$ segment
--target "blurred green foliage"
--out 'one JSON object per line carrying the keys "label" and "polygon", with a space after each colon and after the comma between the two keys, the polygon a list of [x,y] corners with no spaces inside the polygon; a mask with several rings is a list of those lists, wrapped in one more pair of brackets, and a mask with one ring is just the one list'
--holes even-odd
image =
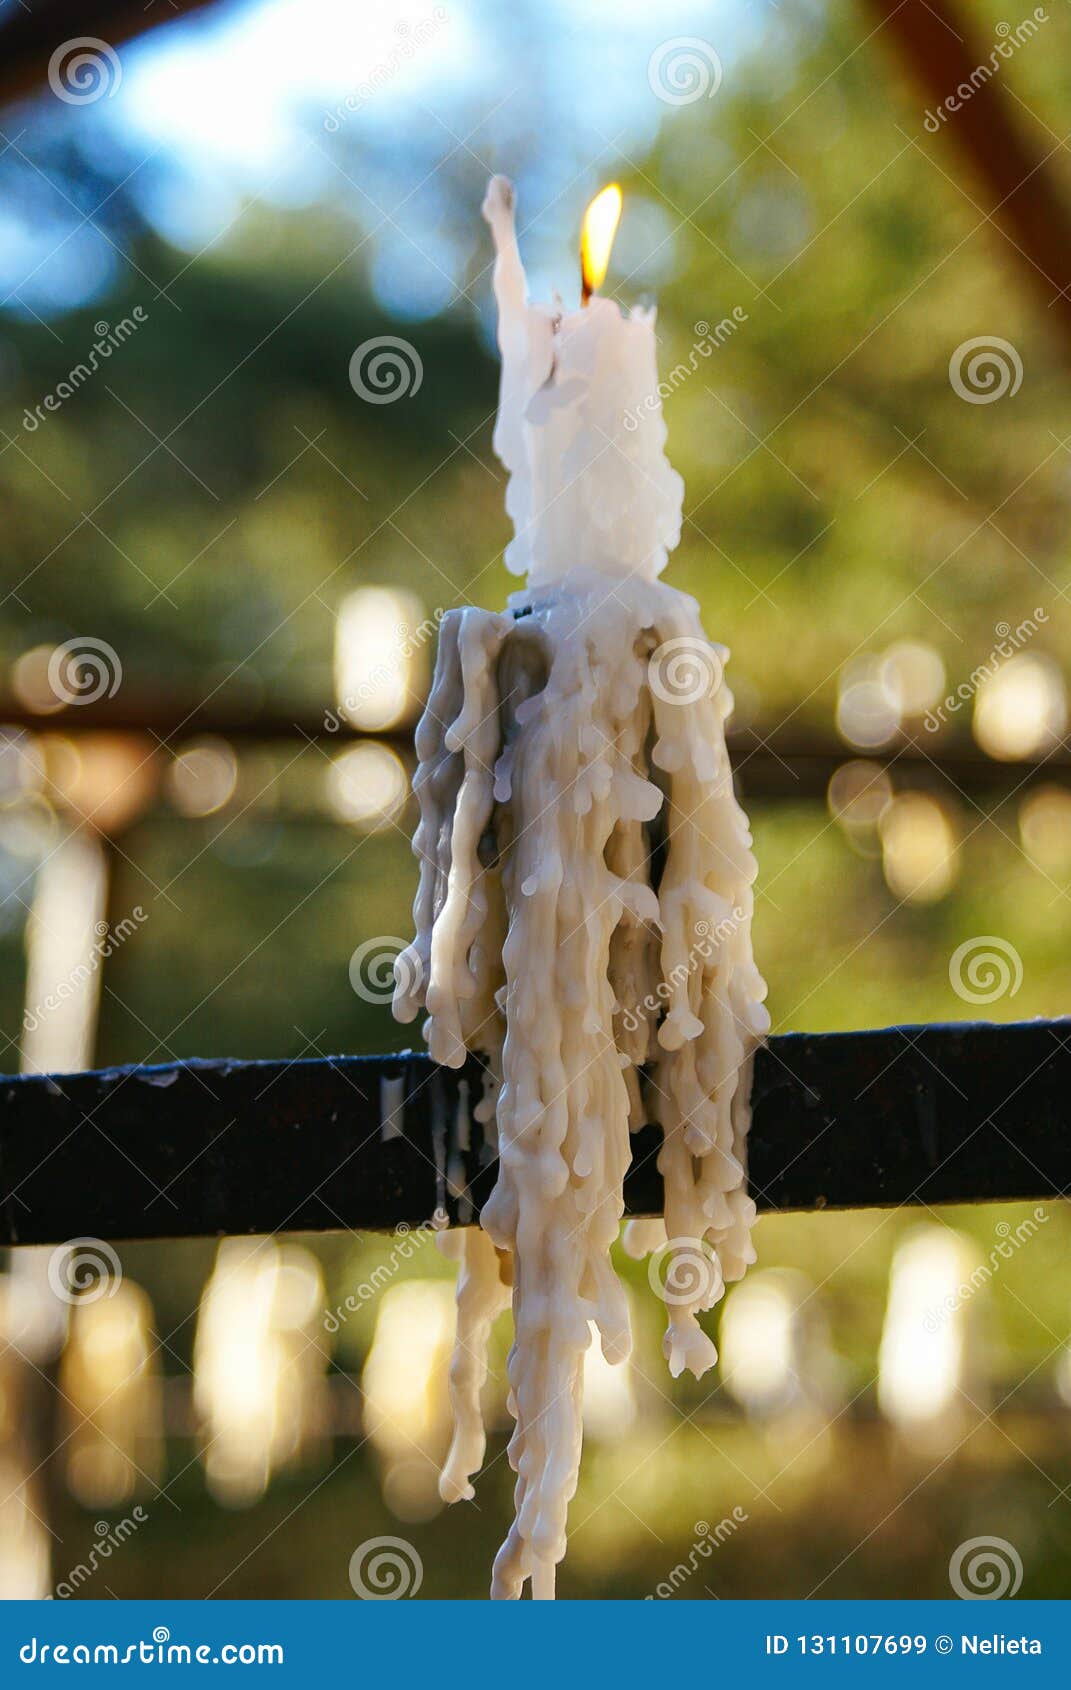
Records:
{"label": "blurred green foliage", "polygon": [[[856,6],[783,4],[760,49],[728,75],[718,97],[667,115],[649,155],[614,164],[634,216],[651,201],[673,227],[674,274],[659,293],[662,368],[687,360],[698,331],[741,307],[747,319],[666,401],[671,457],[686,479],[688,520],[668,578],[700,598],[709,631],[733,647],[731,678],[748,720],[829,729],[840,668],[854,655],[909,636],[940,651],[952,686],[989,655],[996,622],[1047,611],[1037,646],[1060,659],[1069,642],[1067,353],[947,134],[922,130],[923,101]],[[45,322],[0,317],[3,380],[0,503],[5,519],[0,665],[33,646],[91,632],[121,653],[127,688],[299,715],[331,707],[334,612],[355,584],[385,582],[415,590],[428,608],[505,600],[503,478],[490,449],[497,369],[467,303],[431,322],[391,322],[369,296],[367,258],[324,206],[289,213],[250,206],[231,235],[192,262],[141,224],[120,232],[135,263],[107,302]],[[671,1387],[658,1355],[657,1308],[642,1309],[640,1428],[620,1447],[594,1446],[583,1475],[565,1595],[643,1596],[688,1548],[699,1516],[715,1521],[739,1502],[751,1518],[680,1595],[782,1595],[870,1595],[947,1594],[947,1556],[962,1539],[988,1529],[1016,1541],[1027,1567],[1023,1596],[1064,1594],[1071,1569],[1066,1434],[1051,1375],[1068,1330],[1067,1221],[1063,1213],[1000,1274],[983,1300],[994,1421],[978,1410],[966,1442],[938,1466],[899,1445],[874,1412],[874,1374],[892,1246],[915,1218],[871,1214],[764,1219],[757,1234],[762,1266],[794,1266],[817,1287],[852,1407],[811,1441],[728,1417],[722,1389]],[[152,918],[109,964],[101,1007],[100,1061],[401,1049],[408,1035],[350,991],[347,960],[364,937],[407,931],[415,870],[408,852],[411,813],[369,837],[324,812],[325,750],[281,743],[256,754],[230,807],[200,823],[177,818],[161,799],[121,840],[110,899],[117,915],[141,902]],[[951,802],[960,845],[956,884],[931,905],[905,905],[817,803],[752,806],[761,878],[754,937],[778,1031],[956,1018],[970,1012],[949,983],[948,956],[973,933],[1005,934],[1024,960],[1022,989],[985,1011],[994,1018],[1061,1014],[1071,994],[1071,906],[1066,875],[1040,871],[1021,851],[1015,800],[988,817],[964,794]],[[285,1478],[248,1514],[226,1514],[207,1501],[187,1445],[175,1448],[177,1514],[162,1503],[107,1575],[116,1595],[233,1595],[346,1596],[350,1549],[392,1523],[368,1448],[339,1443],[331,1479]],[[425,1595],[479,1596],[508,1512],[510,1484],[499,1435],[479,1508],[408,1528],[426,1563]],[[194,1244],[130,1248],[125,1267],[152,1292],[171,1370],[189,1363],[193,1308],[213,1252]],[[1071,94],[1071,19],[1061,10],[1003,74],[1043,122],[1062,133]],[[425,367],[420,393],[388,407],[362,405],[346,374],[356,344],[389,331],[411,340]],[[1019,393],[990,407],[965,405],[948,382],[950,354],[976,333],[1012,340],[1026,371]],[[117,323],[139,303],[149,319],[99,374],[32,431],[22,420],[92,346],[98,322]],[[27,860],[12,856],[0,956],[2,1029],[18,1038]],[[381,1242],[315,1240],[334,1304],[383,1256]],[[91,1536],[91,1520],[60,1501],[58,1563]],[[465,160],[451,216],[476,220],[483,167]],[[1003,1209],[944,1215],[987,1247]],[[342,1341],[340,1365],[356,1372],[371,1340],[371,1313]],[[987,42],[1002,14],[990,0],[970,8],[976,33]],[[482,301],[490,286],[483,253],[465,282]],[[359,140],[342,136],[347,168],[360,168]],[[687,1406],[691,1420],[666,1421],[664,1397]],[[404,1274],[447,1273],[422,1258]]]}

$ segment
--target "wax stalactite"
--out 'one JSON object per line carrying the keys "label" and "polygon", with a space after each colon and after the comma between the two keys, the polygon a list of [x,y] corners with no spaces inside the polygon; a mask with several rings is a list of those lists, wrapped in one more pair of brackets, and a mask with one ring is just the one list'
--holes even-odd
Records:
{"label": "wax stalactite", "polygon": [[442,1242],[459,1259],[458,1344],[449,1380],[456,1432],[440,1485],[448,1502],[468,1497],[485,1452],[480,1400],[492,1321],[512,1304],[514,1337],[509,1359],[510,1461],[517,1474],[514,1522],[493,1567],[492,1596],[552,1596],[581,1459],[583,1363],[593,1321],[607,1361],[624,1362],[631,1346],[626,1298],[610,1256],[621,1227],[631,1133],[653,1118],[661,1127],[665,1220],[627,1225],[625,1250],[652,1255],[651,1276],[667,1306],[666,1355],[672,1374],[705,1372],[717,1355],[699,1320],[753,1259],[746,1161],[751,1057],[769,1026],[750,941],[755,866],[747,821],[735,798],[724,730],[733,701],[724,680],[725,650],[706,639],[695,601],[657,579],[680,529],[682,485],[665,458],[651,312],[626,317],[613,301],[595,298],[571,316],[529,305],[514,233],[512,189],[496,177],[483,207],[496,241],[495,285],[504,371],[495,445],[511,476],[507,504],[516,532],[506,560],[529,579],[502,614],[467,607],[444,616],[432,692],[418,731],[415,940],[398,961],[395,1012],[405,1022],[426,1011],[424,1030],[432,1058],[455,1068],[473,1051],[485,1060],[487,1081],[476,1111],[499,1158],[497,1182],[480,1222]]}

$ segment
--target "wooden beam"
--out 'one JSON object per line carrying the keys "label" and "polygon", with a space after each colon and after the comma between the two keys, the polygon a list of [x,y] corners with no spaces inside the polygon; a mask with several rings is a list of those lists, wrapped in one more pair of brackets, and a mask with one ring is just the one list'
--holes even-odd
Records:
{"label": "wooden beam", "polygon": [[[1045,780],[1071,786],[1071,744],[1062,741],[1041,756],[1002,761],[987,755],[964,734],[898,736],[885,748],[863,751],[843,743],[835,734],[806,728],[796,730],[760,724],[728,729],[728,745],[740,790],[746,799],[825,799],[831,777],[844,763],[859,757],[890,771],[896,786],[952,787],[971,799],[999,798]],[[262,708],[245,713],[191,701],[145,696],[126,699],[125,695],[68,707],[44,716],[10,700],[0,700],[0,730],[71,736],[104,732],[151,736],[157,746],[176,751],[196,736],[219,736],[238,745],[284,743],[304,740],[325,748],[362,739],[374,739],[412,756],[413,731],[411,723],[368,735],[328,710],[317,713]]]}
{"label": "wooden beam", "polygon": [[[193,1062],[54,1077],[19,1076],[0,1081],[0,1243],[54,1243],[84,1236],[109,1240],[288,1231],[358,1231],[420,1225],[444,1210],[454,1222],[472,1220],[495,1180],[477,1125],[464,1129],[481,1084],[475,1062],[460,1074],[434,1067],[423,1054],[283,1062]],[[1071,1081],[1071,1019],[1000,1026],[972,1023],[774,1037],[756,1060],[750,1157],[751,1192],[762,1212],[1060,1198],[1071,1186],[1071,1135],[1066,1128]],[[625,1192],[629,1214],[655,1213],[662,1207],[656,1128],[637,1133]]]}
{"label": "wooden beam", "polygon": [[[1007,35],[981,36],[970,16],[952,0],[863,0],[864,7],[876,20],[881,33],[875,38],[893,43],[915,79],[928,110],[940,115],[937,145],[952,147],[969,167],[974,181],[967,186],[980,190],[995,223],[1010,244],[1012,255],[1063,337],[1066,354],[1071,354],[1071,214],[1062,186],[1061,147],[1066,135],[1053,136],[1011,93],[1017,73],[1011,55],[992,66],[994,43],[1007,44]],[[1057,43],[1046,44],[1046,22],[1037,24],[1037,34],[1012,50],[1025,54],[1057,52]],[[1034,23],[1032,7],[1024,9],[1025,20]],[[951,96],[959,109],[945,106]],[[926,113],[919,111],[920,128]]]}

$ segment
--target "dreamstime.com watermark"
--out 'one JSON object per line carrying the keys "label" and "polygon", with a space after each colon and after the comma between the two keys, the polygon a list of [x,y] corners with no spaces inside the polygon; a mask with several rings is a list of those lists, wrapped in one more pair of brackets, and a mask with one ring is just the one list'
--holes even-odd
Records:
{"label": "dreamstime.com watermark", "polygon": [[419,650],[437,635],[445,610],[439,606],[427,617],[413,630],[406,623],[399,623],[393,630],[394,642],[391,647],[389,657],[375,665],[355,690],[336,703],[335,709],[326,711],[323,720],[324,730],[331,734],[339,732],[344,719],[371,703],[392,683],[401,668],[408,663]]}
{"label": "dreamstime.com watermark", "polygon": [[750,1519],[744,1507],[738,1505],[712,1528],[706,1520],[696,1521],[694,1528],[694,1540],[686,1559],[675,1566],[666,1578],[657,1585],[654,1592],[648,1594],[644,1600],[663,1600],[672,1597],[700,1568],[728,1538],[732,1537],[739,1528]]}
{"label": "dreamstime.com watermark", "polygon": [[394,1242],[388,1258],[377,1266],[339,1305],[325,1313],[323,1322],[324,1330],[333,1335],[338,1333],[349,1317],[378,1295],[404,1264],[413,1259],[430,1239],[434,1238],[447,1224],[447,1217],[444,1213],[440,1217],[424,1221],[414,1228],[401,1221],[395,1230]]}
{"label": "dreamstime.com watermark", "polygon": [[985,1260],[977,1265],[970,1275],[955,1291],[945,1296],[940,1303],[928,1310],[922,1322],[926,1332],[935,1333],[1000,1271],[1003,1262],[1012,1258],[1021,1247],[1036,1236],[1041,1226],[1047,1223],[1049,1216],[1039,1204],[1031,1214],[1013,1229],[1009,1222],[999,1222],[995,1229],[998,1241],[994,1244]]}
{"label": "dreamstime.com watermark", "polygon": [[113,1526],[101,1519],[93,1526],[96,1539],[86,1559],[69,1570],[64,1578],[56,1585],[53,1595],[55,1599],[65,1600],[75,1595],[80,1588],[90,1580],[105,1562],[130,1539],[148,1518],[147,1510],[140,1504],[136,1504],[129,1515]]}
{"label": "dreamstime.com watermark", "polygon": [[637,1031],[642,1023],[661,1012],[666,1006],[674,991],[683,986],[691,976],[698,962],[710,960],[716,948],[727,942],[747,920],[747,911],[735,906],[729,914],[713,925],[704,919],[697,921],[693,929],[696,939],[685,960],[674,965],[664,980],[637,1005],[629,1007],[622,1012],[622,1023],[625,1030],[630,1033]]}
{"label": "dreamstime.com watermark", "polygon": [[996,40],[987,60],[977,65],[967,78],[933,110],[927,109],[923,124],[930,133],[937,133],[948,118],[962,109],[1002,68],[1004,62],[1013,57],[1019,48],[1034,39],[1042,24],[1049,21],[1049,14],[1039,5],[1029,17],[1014,26],[1002,21],[996,25]]}
{"label": "dreamstime.com watermark", "polygon": [[1017,1550],[1009,1541],[999,1537],[980,1536],[966,1541],[958,1546],[951,1556],[949,1564],[949,1580],[955,1594],[965,1600],[997,1600],[1015,1596],[1023,1580],[1023,1562]]}
{"label": "dreamstime.com watermark", "polygon": [[36,1031],[47,1018],[69,1000],[81,994],[102,963],[114,954],[149,917],[141,905],[135,905],[131,913],[112,926],[104,919],[95,924],[95,938],[88,957],[81,962],[42,999],[31,1008],[26,1009],[23,1016],[23,1029],[28,1032]]}
{"label": "dreamstime.com watermark", "polygon": [[994,628],[997,641],[986,659],[972,671],[971,675],[938,705],[926,713],[922,724],[927,732],[934,733],[953,715],[973,699],[980,686],[992,678],[1002,663],[1025,645],[1049,619],[1048,613],[1040,607],[1035,607],[1031,616],[1027,617],[1014,628],[1006,621],[999,621]]}
{"label": "dreamstime.com watermark", "polygon": [[161,1625],[153,1628],[151,1638],[125,1644],[102,1642],[55,1643],[32,1637],[19,1648],[19,1661],[27,1665],[117,1666],[130,1664],[157,1665],[284,1665],[284,1646],[278,1643],[244,1643],[202,1644],[172,1643],[169,1627]]}
{"label": "dreamstime.com watermark", "polygon": [[736,305],[729,314],[714,325],[702,318],[694,324],[696,338],[686,360],[677,363],[665,378],[659,381],[655,390],[647,395],[623,414],[623,426],[627,432],[636,432],[644,417],[657,411],[662,401],[667,398],[697,372],[701,362],[707,359],[735,333],[737,329],[749,320],[749,314],[742,306]]}
{"label": "dreamstime.com watermark", "polygon": [[450,20],[447,8],[437,4],[429,15],[412,24],[403,19],[394,25],[398,41],[383,58],[375,64],[362,82],[323,118],[323,129],[329,133],[337,133],[348,118],[366,107]]}
{"label": "dreamstime.com watermark", "polygon": [[26,407],[22,421],[23,430],[33,434],[47,419],[47,414],[53,414],[60,410],[64,402],[85,385],[115,351],[125,344],[148,319],[148,311],[139,304],[133,307],[130,316],[124,316],[113,326],[102,320],[94,324],[95,339],[88,354],[68,371],[66,376],[33,408]]}

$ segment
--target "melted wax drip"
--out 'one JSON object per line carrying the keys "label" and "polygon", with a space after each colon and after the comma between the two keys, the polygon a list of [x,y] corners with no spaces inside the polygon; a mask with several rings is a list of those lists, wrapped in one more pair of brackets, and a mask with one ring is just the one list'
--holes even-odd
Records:
{"label": "melted wax drip", "polygon": [[769,1026],[749,939],[755,866],[747,820],[735,798],[724,733],[733,699],[721,677],[724,651],[706,641],[695,601],[658,581],[616,582],[593,576],[514,598],[512,616],[465,608],[444,617],[433,689],[417,734],[420,880],[414,909],[416,938],[398,961],[395,1012],[404,1022],[427,1010],[424,1032],[434,1060],[457,1068],[472,1050],[487,1063],[486,1093],[474,1111],[498,1149],[500,1172],[481,1224],[442,1240],[460,1260],[457,1346],[449,1380],[456,1432],[440,1483],[447,1501],[468,1498],[486,1446],[480,1406],[491,1322],[511,1301],[515,1333],[508,1366],[514,1430],[508,1456],[517,1475],[514,1522],[494,1564],[493,1597],[552,1596],[581,1459],[583,1362],[593,1320],[607,1361],[623,1362],[631,1345],[626,1299],[609,1254],[620,1229],[630,1137],[652,1111],[663,1132],[664,1220],[629,1223],[624,1243],[631,1254],[663,1253],[652,1269],[667,1306],[666,1357],[672,1374],[706,1372],[717,1356],[698,1319],[754,1258],[746,1168],[751,1056]]}

